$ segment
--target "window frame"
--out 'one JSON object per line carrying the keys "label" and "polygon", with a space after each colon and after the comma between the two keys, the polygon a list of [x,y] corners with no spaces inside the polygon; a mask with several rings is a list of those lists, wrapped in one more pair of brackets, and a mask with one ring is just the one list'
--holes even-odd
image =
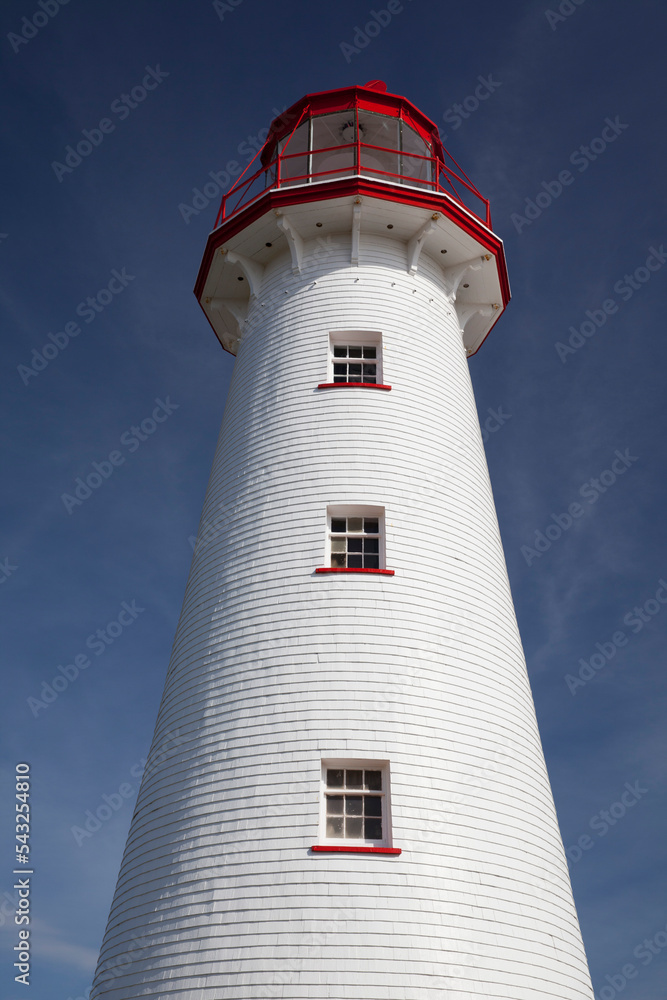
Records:
{"label": "window frame", "polygon": [[[318,846],[322,849],[357,850],[364,853],[375,850],[386,851],[393,848],[392,834],[391,807],[390,761],[386,759],[382,760],[353,758],[326,758],[321,761],[320,786],[320,798]],[[378,793],[369,793],[382,798],[382,839],[376,839],[337,837],[327,837],[327,795],[330,790],[327,784],[327,769],[350,770],[379,770],[382,774],[382,791]],[[361,789],[360,794],[369,794]],[[391,853],[400,853],[398,850]]]}
{"label": "window frame", "polygon": [[334,355],[334,348],[342,346],[367,347],[374,347],[376,351],[376,383],[335,383],[338,384],[366,385],[370,384],[377,385],[383,384],[383,352],[382,333],[378,331],[336,331],[329,334],[327,376],[329,383],[334,383],[334,366],[336,362]]}
{"label": "window frame", "polygon": [[[384,384],[383,337],[381,331],[373,331],[347,330],[330,332],[329,337],[326,375],[327,381],[319,384],[317,388],[365,388],[390,390],[391,386]],[[376,349],[376,358],[371,360],[376,366],[375,382],[334,382],[334,365],[342,360],[334,358],[334,348],[343,347],[371,347]],[[364,358],[358,360],[363,364]]]}
{"label": "window frame", "polygon": [[[362,568],[367,569],[380,569],[380,547],[382,535],[380,519],[372,516],[346,516],[330,517],[330,526],[329,539],[331,568],[350,569]],[[352,521],[362,521],[362,526],[360,530],[350,526]],[[345,522],[345,529],[334,528],[334,522]],[[377,530],[370,530],[370,526],[373,522],[377,522]],[[352,559],[360,560],[361,565],[354,565]],[[350,541],[358,542],[358,547],[349,545]],[[367,550],[366,544],[367,540],[370,544]],[[337,561],[343,559],[342,565]]]}
{"label": "window frame", "polygon": [[[325,558],[325,566],[317,572],[350,573],[365,573],[394,575],[394,571],[386,569],[386,547],[385,508],[381,506],[360,504],[332,504],[327,506]],[[378,568],[354,567],[336,567],[332,565],[332,520],[343,518],[372,518],[378,520]]]}

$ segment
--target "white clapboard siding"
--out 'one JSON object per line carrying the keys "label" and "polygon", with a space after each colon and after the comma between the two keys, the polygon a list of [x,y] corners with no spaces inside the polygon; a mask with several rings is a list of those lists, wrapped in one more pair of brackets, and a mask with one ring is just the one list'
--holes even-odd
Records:
{"label": "white clapboard siding", "polygon": [[[367,1000],[592,1000],[591,987],[522,653],[459,323],[437,263],[423,254],[416,275],[406,273],[404,245],[388,236],[362,236],[360,267],[351,267],[349,233],[326,245],[305,244],[303,271],[295,276],[286,252],[267,265],[260,293],[252,302],[237,358],[201,523],[210,526],[194,556],[153,743],[125,852],[91,1000],[255,1000],[259,998]],[[390,761],[393,841],[401,856],[309,853],[318,836],[321,760],[330,757]],[[325,562],[327,504],[382,505],[386,516],[386,564],[396,575],[314,574]],[[393,389],[316,389],[326,380],[329,334],[340,331],[382,331],[383,381]]]}

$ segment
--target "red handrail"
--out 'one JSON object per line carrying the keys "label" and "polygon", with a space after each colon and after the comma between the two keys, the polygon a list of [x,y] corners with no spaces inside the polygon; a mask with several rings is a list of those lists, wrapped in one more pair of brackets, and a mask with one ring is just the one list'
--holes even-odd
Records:
{"label": "red handrail", "polygon": [[[410,180],[409,175],[364,166],[362,162],[362,150],[366,149],[389,153],[400,157],[430,162],[435,169],[431,180],[415,180],[413,184],[430,187],[435,191],[452,197],[460,204],[484,221],[487,226],[491,227],[490,205],[451,155],[447,154],[459,170],[459,174],[437,157],[403,151],[361,142],[358,138],[351,144],[325,147],[290,154],[285,151],[303,117],[305,108],[287,142],[276,158],[242,181],[247,170],[261,152],[256,155],[228,193],[223,196],[216,222],[216,228],[224,220],[262,195],[267,187],[278,189],[300,182],[305,183],[338,174],[352,171],[356,176],[373,175]],[[282,161],[287,161],[301,157],[310,157],[311,164],[313,155],[346,149],[354,152],[353,161],[347,166],[330,170],[293,175],[283,179],[281,168]],[[482,203],[485,211],[483,216],[467,206],[455,187],[457,183]],[[263,174],[267,179],[274,166],[277,172],[271,185],[266,184],[261,192],[246,199],[248,190]],[[232,208],[228,211],[229,202],[235,194],[237,199]]]}

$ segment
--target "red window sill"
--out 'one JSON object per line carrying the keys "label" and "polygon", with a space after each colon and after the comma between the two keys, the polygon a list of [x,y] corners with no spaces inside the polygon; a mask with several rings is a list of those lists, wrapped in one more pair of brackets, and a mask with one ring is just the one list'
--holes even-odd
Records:
{"label": "red window sill", "polygon": [[338,388],[353,387],[360,387],[390,391],[392,387],[390,385],[373,383],[355,382],[340,382],[338,383],[326,383],[318,384],[317,388],[320,389]]}
{"label": "red window sill", "polygon": [[313,845],[310,849],[314,852],[334,852],[357,853],[370,853],[396,855],[400,855],[403,851],[397,848],[362,846],[327,846]]}
{"label": "red window sill", "polygon": [[394,575],[395,571],[387,569],[355,568],[339,567],[325,567],[321,568],[316,568],[315,573],[361,573],[387,575]]}

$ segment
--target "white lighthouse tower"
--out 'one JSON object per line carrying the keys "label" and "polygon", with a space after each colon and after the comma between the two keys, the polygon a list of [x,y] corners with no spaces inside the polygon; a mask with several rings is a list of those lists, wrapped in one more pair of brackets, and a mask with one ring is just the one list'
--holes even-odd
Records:
{"label": "white lighthouse tower", "polygon": [[205,253],[195,291],[220,343],[237,358],[165,689],[105,935],[91,1000],[318,1000],[592,1000],[592,991],[515,618],[467,365],[510,299],[502,243],[490,228],[488,205],[443,151],[435,125],[412,104],[375,83],[306,96],[274,122],[260,159],[226,197]]}

